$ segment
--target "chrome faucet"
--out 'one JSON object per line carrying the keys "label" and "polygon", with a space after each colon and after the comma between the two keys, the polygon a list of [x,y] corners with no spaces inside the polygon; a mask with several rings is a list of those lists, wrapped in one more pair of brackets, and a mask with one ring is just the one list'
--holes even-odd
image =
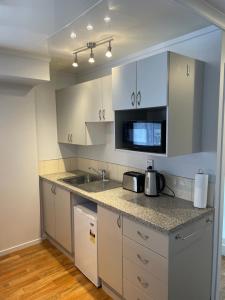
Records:
{"label": "chrome faucet", "polygon": [[101,180],[104,181],[105,181],[106,177],[105,179],[106,174],[106,170],[104,169],[100,169],[98,170],[92,167],[89,167],[88,169],[93,171],[97,174],[101,176]]}

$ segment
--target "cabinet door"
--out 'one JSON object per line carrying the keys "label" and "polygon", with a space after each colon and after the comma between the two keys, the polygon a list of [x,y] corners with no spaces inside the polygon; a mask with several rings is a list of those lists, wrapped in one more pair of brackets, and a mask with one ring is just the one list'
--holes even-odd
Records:
{"label": "cabinet door", "polygon": [[181,55],[173,53],[170,53],[170,65],[169,88],[168,119],[168,142],[167,151],[169,156],[182,155],[201,151],[201,120],[202,102],[201,104],[203,85],[203,64],[191,58]]}
{"label": "cabinet door", "polygon": [[130,64],[118,67],[112,69],[112,97],[113,109],[115,110],[132,109],[136,108],[136,62]]}
{"label": "cabinet door", "polygon": [[137,108],[145,108],[165,106],[167,105],[168,91],[168,52],[166,52],[161,54],[152,56],[137,62]]}
{"label": "cabinet door", "polygon": [[114,121],[114,113],[112,107],[112,77],[113,76],[109,75],[104,77],[101,79],[101,83],[102,101],[102,121],[105,121],[110,122]]}
{"label": "cabinet door", "polygon": [[71,213],[70,196],[70,192],[58,187],[56,187],[55,196],[55,238],[57,242],[70,252],[72,252],[71,233]]}
{"label": "cabinet door", "polygon": [[72,108],[75,95],[74,96],[75,90],[75,86],[73,86],[56,92],[56,100],[57,118],[58,143],[71,143],[72,124],[73,112]]}
{"label": "cabinet door", "polygon": [[55,238],[55,200],[54,202],[55,195],[54,193],[55,187],[54,185],[46,181],[42,181],[42,192],[43,210],[44,226],[44,230],[47,234],[53,238]]}
{"label": "cabinet door", "polygon": [[87,104],[87,100],[86,93],[87,93],[85,84],[81,83],[83,84],[79,84],[74,87],[74,99],[71,106],[72,116],[71,123],[72,121],[72,127],[71,131],[72,135],[71,140],[72,140],[72,144],[81,145],[85,145],[85,120],[88,107]]}
{"label": "cabinet door", "polygon": [[96,79],[83,83],[83,93],[82,97],[84,102],[86,103],[85,120],[87,122],[98,122],[102,120],[102,110],[101,112],[102,107],[102,103],[101,96],[102,98],[101,91],[101,79]]}
{"label": "cabinet door", "polygon": [[105,208],[98,206],[98,263],[99,275],[101,279],[117,292],[122,295],[122,217],[118,214],[111,211]]}

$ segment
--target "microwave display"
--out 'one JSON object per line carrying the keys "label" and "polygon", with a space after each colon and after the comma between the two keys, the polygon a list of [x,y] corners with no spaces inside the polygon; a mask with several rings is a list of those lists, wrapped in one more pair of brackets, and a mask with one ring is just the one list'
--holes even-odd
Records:
{"label": "microwave display", "polygon": [[160,153],[165,153],[166,149],[166,121],[129,121],[123,123],[123,146],[128,149],[134,150],[145,151]]}

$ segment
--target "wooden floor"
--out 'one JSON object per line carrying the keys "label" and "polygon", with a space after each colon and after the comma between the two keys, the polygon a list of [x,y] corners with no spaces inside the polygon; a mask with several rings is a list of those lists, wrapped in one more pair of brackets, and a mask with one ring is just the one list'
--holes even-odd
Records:
{"label": "wooden floor", "polygon": [[0,300],[11,300],[29,299],[33,300],[37,299],[46,300],[56,300],[60,299],[71,300],[79,299],[84,300],[110,300],[111,298],[106,295],[102,289],[98,289],[76,268],[70,260],[47,241],[42,242],[44,243],[21,250],[0,258]]}

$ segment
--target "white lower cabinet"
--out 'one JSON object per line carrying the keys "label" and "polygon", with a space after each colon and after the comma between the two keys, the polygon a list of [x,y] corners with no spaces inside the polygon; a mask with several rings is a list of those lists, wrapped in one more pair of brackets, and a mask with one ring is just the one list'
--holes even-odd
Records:
{"label": "white lower cabinet", "polygon": [[125,216],[121,219],[120,214],[99,206],[98,209],[98,261],[99,275],[103,282],[116,294],[110,294],[113,299],[142,300],[210,300],[211,286],[212,244],[213,215],[209,215],[178,230],[169,234],[158,231]]}
{"label": "white lower cabinet", "polygon": [[124,217],[123,218],[123,295],[126,300],[140,300],[144,299],[153,300],[210,300],[211,292],[212,240],[213,215],[206,217],[186,226],[175,232],[168,235],[158,231],[153,230],[149,227]]}
{"label": "white lower cabinet", "polygon": [[122,239],[122,216],[119,214],[111,211],[111,210],[98,206],[98,269],[100,278],[116,292],[120,295],[122,295]]}
{"label": "white lower cabinet", "polygon": [[42,199],[43,207],[44,227],[44,231],[70,253],[72,252],[71,233],[71,209],[70,192],[45,180],[42,180]]}

